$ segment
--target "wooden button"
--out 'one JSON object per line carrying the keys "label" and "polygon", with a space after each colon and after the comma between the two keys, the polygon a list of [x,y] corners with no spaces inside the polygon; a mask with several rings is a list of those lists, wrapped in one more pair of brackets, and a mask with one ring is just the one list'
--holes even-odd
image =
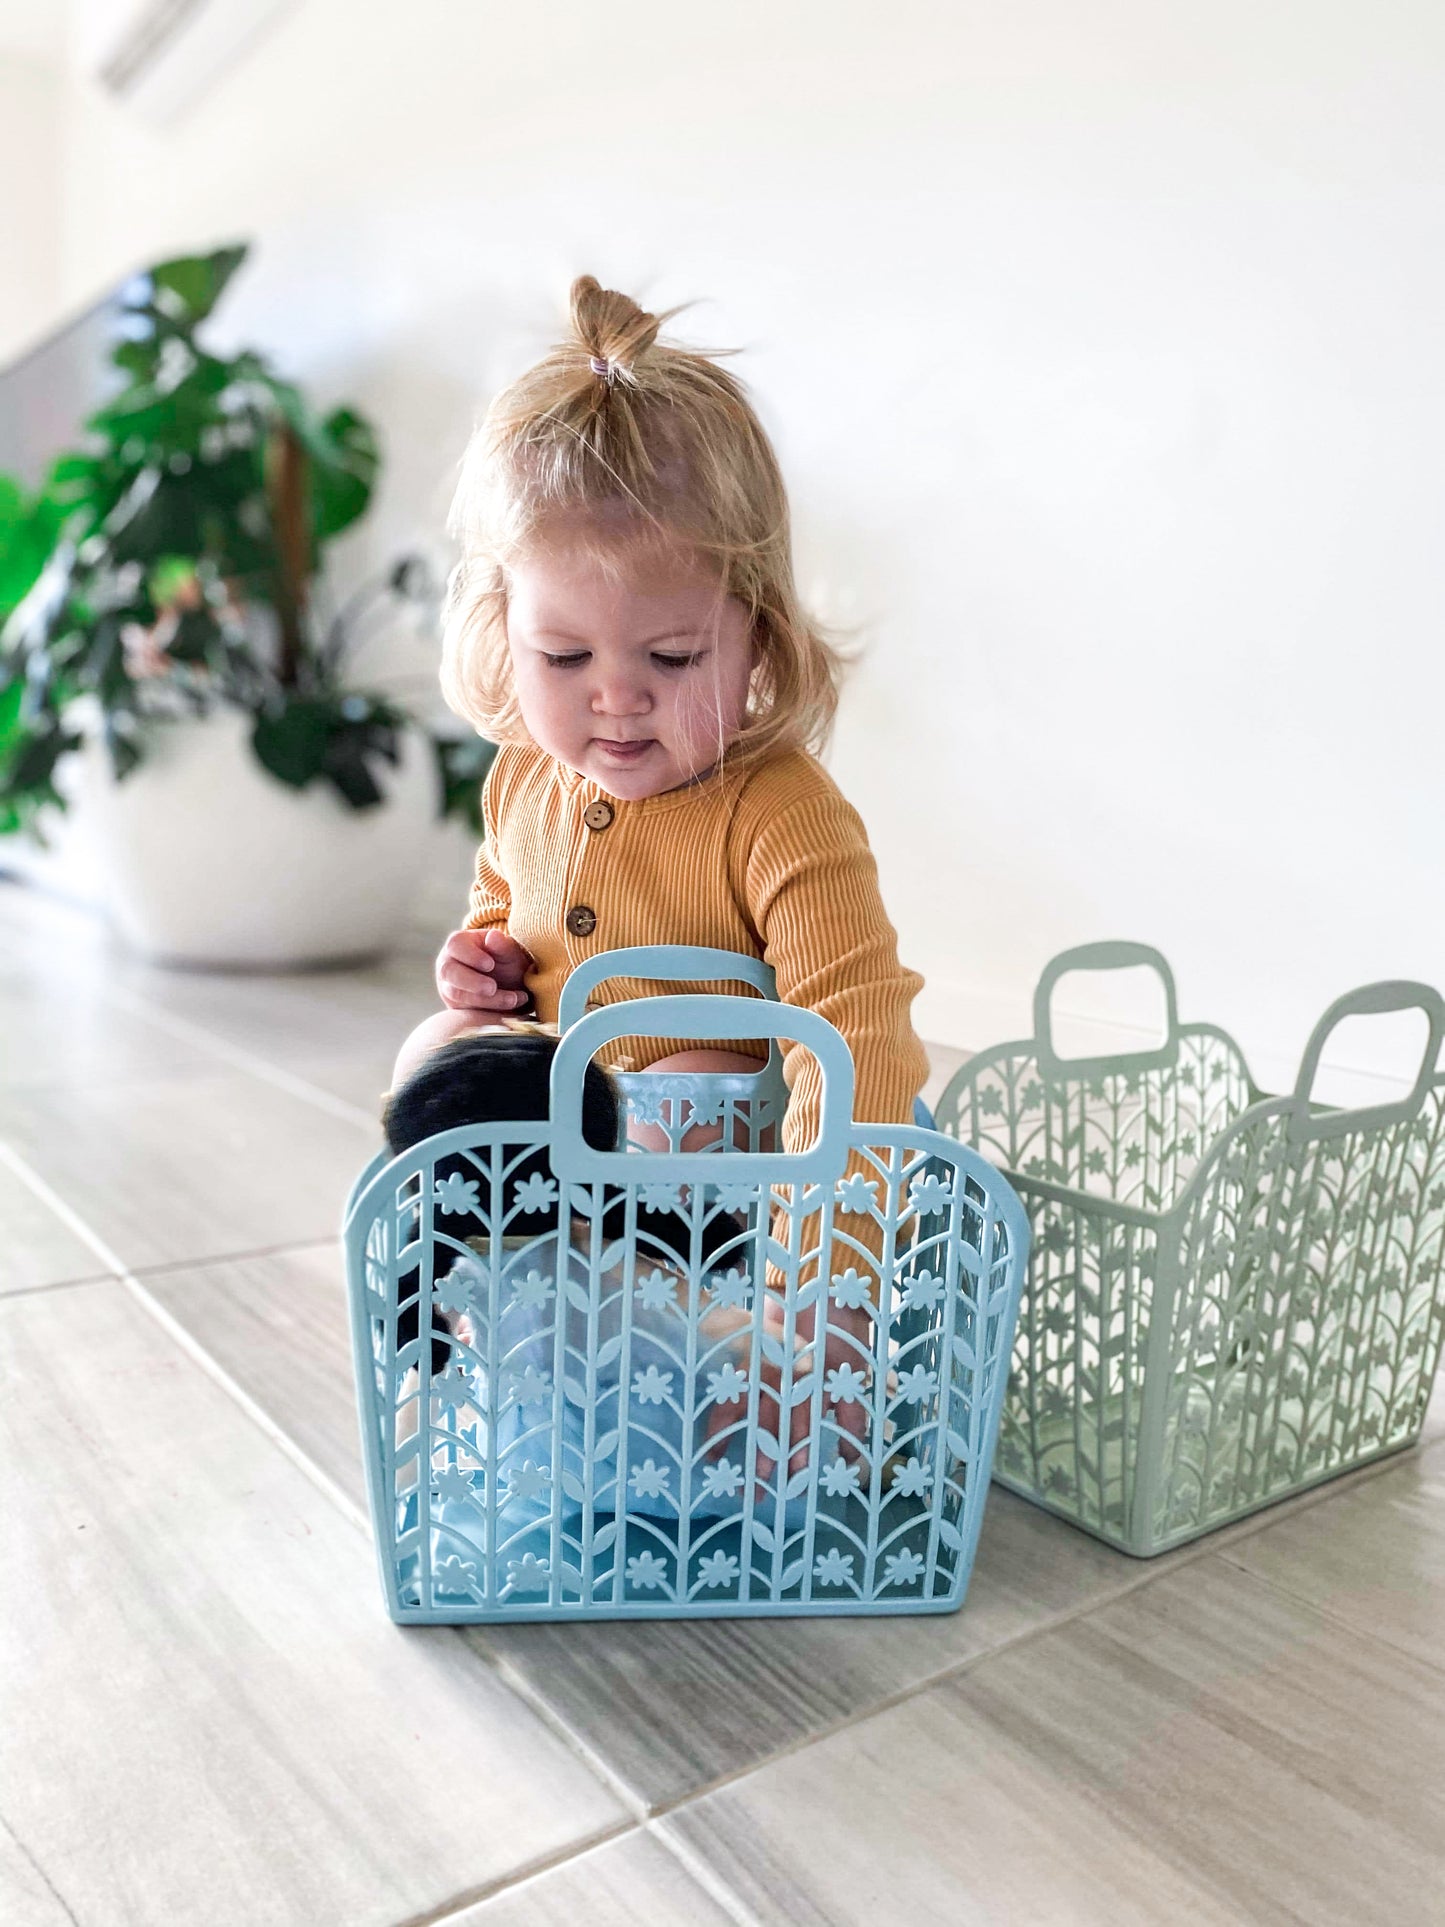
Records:
{"label": "wooden button", "polygon": [[590,936],[596,928],[597,920],[596,914],[589,906],[577,905],[569,909],[566,914],[565,923],[568,932],[574,936],[584,938]]}
{"label": "wooden button", "polygon": [[614,820],[615,812],[611,804],[599,798],[587,806],[583,813],[583,821],[589,830],[600,833],[608,828]]}

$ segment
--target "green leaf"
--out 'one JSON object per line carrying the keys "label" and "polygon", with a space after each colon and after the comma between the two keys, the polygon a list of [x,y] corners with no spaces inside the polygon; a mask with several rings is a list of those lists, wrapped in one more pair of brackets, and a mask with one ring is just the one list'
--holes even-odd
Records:
{"label": "green leaf", "polygon": [[258,717],[252,735],[253,748],[264,767],[286,785],[300,789],[324,772],[335,714],[329,702],[305,699],[289,702],[284,708]]}
{"label": "green leaf", "polygon": [[43,493],[31,501],[13,478],[0,474],[0,624],[19,605],[41,575],[58,536],[61,518],[56,506]]}
{"label": "green leaf", "polygon": [[211,313],[232,277],[244,262],[249,251],[247,244],[237,244],[200,256],[177,257],[150,268],[151,304],[166,318],[181,325],[194,327]]}
{"label": "green leaf", "polygon": [[497,753],[497,746],[478,736],[465,738],[434,738],[434,744],[442,790],[441,816],[459,816],[479,839],[485,834],[481,798],[484,779]]}
{"label": "green leaf", "polygon": [[343,728],[330,736],[325,761],[325,773],[348,804],[356,810],[372,807],[384,801],[384,794],[366,762],[367,742],[365,732],[354,728]]}
{"label": "green leaf", "polygon": [[337,408],[320,425],[320,430],[302,436],[311,458],[312,507],[314,531],[318,540],[327,540],[358,519],[369,503],[380,461],[379,443],[373,426],[348,408]]}

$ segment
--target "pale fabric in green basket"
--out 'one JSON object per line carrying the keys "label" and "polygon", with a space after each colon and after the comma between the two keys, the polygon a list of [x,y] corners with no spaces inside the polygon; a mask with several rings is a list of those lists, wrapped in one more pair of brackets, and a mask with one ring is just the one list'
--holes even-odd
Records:
{"label": "pale fabric in green basket", "polygon": [[[1256,1088],[1238,1046],[1217,1026],[1177,1023],[1172,973],[1156,950],[1115,942],[1065,952],[1046,969],[1035,998],[1035,1038],[987,1050],[959,1069],[937,1104],[938,1129],[980,1150],[1007,1173],[1029,1213],[1034,1236],[999,1438],[996,1475],[1003,1483],[1127,1552],[1147,1557],[1414,1441],[1420,1433],[1445,1330],[1445,1079],[1435,1074],[1445,1006],[1426,985],[1371,985],[1337,1001],[1316,1026],[1293,1095],[1269,1099]],[[1089,1060],[1060,1060],[1052,1045],[1049,1013],[1053,987],[1064,972],[1143,965],[1157,969],[1167,991],[1168,1039],[1158,1051]],[[1333,1111],[1309,1100],[1324,1041],[1343,1016],[1423,1008],[1430,1039],[1410,1097],[1366,1110]]]}

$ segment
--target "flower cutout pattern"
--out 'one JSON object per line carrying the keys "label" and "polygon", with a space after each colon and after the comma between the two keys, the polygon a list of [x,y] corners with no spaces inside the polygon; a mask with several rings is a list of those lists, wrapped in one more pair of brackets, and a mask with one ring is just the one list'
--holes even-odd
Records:
{"label": "flower cutout pattern", "polygon": [[638,1280],[635,1294],[644,1309],[649,1312],[660,1312],[676,1305],[676,1279],[660,1268],[656,1268]]}
{"label": "flower cutout pattern", "polygon": [[750,1307],[752,1295],[752,1284],[746,1273],[736,1267],[723,1273],[711,1275],[709,1289],[714,1304],[720,1308],[745,1310]]}
{"label": "flower cutout pattern", "polygon": [[906,1402],[920,1402],[932,1397],[937,1389],[938,1382],[936,1373],[920,1363],[899,1375],[897,1387],[898,1396]]}
{"label": "flower cutout pattern", "polygon": [[514,1375],[512,1389],[518,1404],[524,1406],[542,1403],[550,1400],[552,1393],[552,1383],[550,1375],[529,1362],[521,1373]]}
{"label": "flower cutout pattern", "polygon": [[452,1464],[433,1473],[432,1486],[437,1497],[445,1502],[458,1502],[465,1503],[477,1496],[477,1490],[473,1483],[474,1474]]}
{"label": "flower cutout pattern", "polygon": [[507,1473],[508,1495],[511,1500],[525,1502],[538,1498],[546,1491],[551,1479],[550,1469],[540,1466],[529,1459],[520,1464],[512,1466]]}
{"label": "flower cutout pattern", "polygon": [[656,1498],[669,1492],[669,1470],[665,1467],[659,1468],[650,1456],[642,1464],[633,1467],[629,1482],[634,1493],[639,1499]]}
{"label": "flower cutout pattern", "polygon": [[885,1557],[883,1585],[900,1585],[913,1583],[920,1577],[924,1569],[925,1561],[921,1555],[911,1550],[905,1550]]}
{"label": "flower cutout pattern", "polygon": [[513,1302],[521,1309],[532,1311],[541,1309],[552,1296],[554,1288],[553,1276],[531,1267],[524,1276],[513,1280],[512,1285]]}
{"label": "flower cutout pattern", "polygon": [[909,1188],[909,1201],[919,1216],[937,1215],[948,1210],[953,1201],[952,1187],[931,1173],[912,1181]]}
{"label": "flower cutout pattern", "polygon": [[836,1304],[843,1309],[860,1309],[871,1304],[870,1282],[852,1266],[841,1273],[833,1276],[831,1294]]}
{"label": "flower cutout pattern", "polygon": [[838,1182],[835,1194],[835,1203],[840,1210],[855,1215],[867,1214],[874,1209],[878,1187],[876,1182],[855,1173]]}
{"label": "flower cutout pattern", "polygon": [[674,1183],[654,1182],[642,1186],[640,1193],[641,1202],[648,1210],[661,1213],[682,1211],[681,1187]]}
{"label": "flower cutout pattern", "polygon": [[935,1273],[924,1270],[904,1282],[903,1302],[907,1309],[930,1310],[943,1300],[945,1288],[943,1279]]}
{"label": "flower cutout pattern", "polygon": [[839,1585],[851,1582],[855,1555],[843,1553],[834,1547],[814,1561],[814,1578],[822,1585]]}
{"label": "flower cutout pattern", "polygon": [[446,1313],[457,1314],[472,1310],[474,1302],[475,1279],[470,1267],[458,1264],[434,1288],[433,1295],[436,1305]]}
{"label": "flower cutout pattern", "polygon": [[709,1497],[735,1497],[743,1482],[743,1475],[741,1467],[725,1459],[714,1465],[704,1466],[702,1474],[704,1490]]}
{"label": "flower cutout pattern", "polygon": [[629,1584],[645,1589],[656,1589],[666,1583],[668,1571],[666,1562],[648,1550],[626,1560],[626,1576]]}
{"label": "flower cutout pattern", "polygon": [[478,1214],[480,1209],[478,1181],[463,1177],[460,1172],[453,1172],[436,1181],[432,1194],[434,1207],[444,1214]]}
{"label": "flower cutout pattern", "polygon": [[717,1550],[703,1559],[698,1567],[698,1583],[705,1587],[714,1588],[732,1585],[739,1578],[740,1564],[736,1556]]}
{"label": "flower cutout pattern", "polygon": [[449,1593],[464,1593],[474,1589],[477,1579],[477,1568],[475,1564],[463,1561],[457,1554],[449,1554],[436,1562],[433,1568],[433,1579],[437,1591]]}
{"label": "flower cutout pattern", "polygon": [[446,1371],[433,1380],[433,1393],[442,1405],[456,1410],[473,1397],[473,1386],[469,1372],[458,1362],[454,1361]]}
{"label": "flower cutout pattern", "polygon": [[718,1371],[708,1374],[707,1394],[715,1403],[724,1404],[740,1402],[746,1393],[748,1385],[747,1374],[731,1363],[725,1363]]}
{"label": "flower cutout pattern", "polygon": [[823,1490],[833,1497],[844,1497],[857,1493],[860,1486],[860,1476],[857,1466],[836,1456],[823,1470],[819,1481]]}
{"label": "flower cutout pattern", "polygon": [[933,1482],[930,1468],[913,1455],[895,1470],[892,1489],[905,1496],[925,1496]]}
{"label": "flower cutout pattern", "polygon": [[750,1209],[757,1196],[757,1186],[740,1183],[726,1183],[715,1186],[716,1202],[721,1209],[731,1212],[744,1213]]}
{"label": "flower cutout pattern", "polygon": [[640,1403],[661,1405],[671,1394],[674,1375],[670,1372],[662,1373],[656,1365],[649,1365],[645,1371],[635,1371],[633,1377],[632,1394]]}
{"label": "flower cutout pattern", "polygon": [[508,1582],[510,1589],[519,1592],[546,1590],[550,1574],[550,1561],[540,1558],[530,1551],[523,1554],[520,1560],[509,1561],[507,1570]]}
{"label": "flower cutout pattern", "polygon": [[653,1085],[637,1087],[633,1085],[628,1094],[628,1110],[630,1119],[636,1123],[655,1126],[662,1125],[664,1121],[666,1098],[663,1092]]}
{"label": "flower cutout pattern", "polygon": [[517,1183],[513,1195],[513,1205],[515,1210],[530,1212],[545,1210],[556,1202],[558,1191],[556,1181],[535,1173]]}
{"label": "flower cutout pattern", "polygon": [[862,1403],[868,1391],[868,1377],[850,1364],[846,1363],[827,1372],[824,1380],[828,1402],[835,1404]]}

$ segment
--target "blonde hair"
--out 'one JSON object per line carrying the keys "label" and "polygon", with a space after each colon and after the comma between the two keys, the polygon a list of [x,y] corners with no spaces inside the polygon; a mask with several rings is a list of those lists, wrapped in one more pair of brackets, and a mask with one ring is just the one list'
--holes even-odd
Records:
{"label": "blonde hair", "polygon": [[448,704],[494,742],[528,741],[513,684],[506,629],[508,567],[567,519],[567,539],[584,542],[606,565],[624,544],[679,548],[717,565],[723,593],[741,600],[751,614],[757,653],[743,726],[728,750],[731,763],[780,747],[821,748],[834,719],[843,659],[800,606],[793,575],[788,504],[776,456],[742,386],[712,358],[658,341],[659,330],[678,310],[657,317],[586,275],[572,283],[570,336],[496,398],[467,451],[450,521],[462,553],[448,587],[441,682]]}

